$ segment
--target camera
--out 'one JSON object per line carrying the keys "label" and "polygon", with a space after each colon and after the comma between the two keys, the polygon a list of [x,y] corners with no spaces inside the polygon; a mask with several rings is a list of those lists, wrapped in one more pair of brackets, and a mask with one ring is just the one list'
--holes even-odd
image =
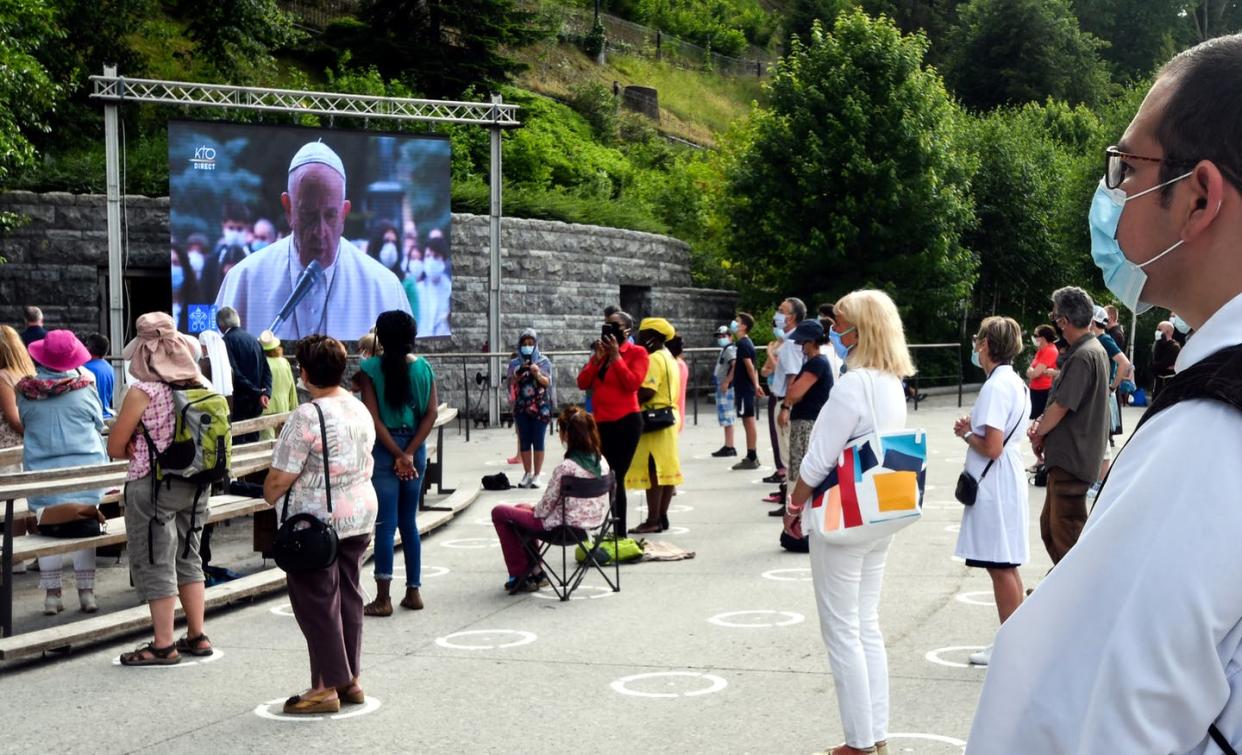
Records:
{"label": "camera", "polygon": [[616,323],[608,322],[601,327],[601,340],[611,336],[619,345],[624,340],[623,333],[621,326]]}

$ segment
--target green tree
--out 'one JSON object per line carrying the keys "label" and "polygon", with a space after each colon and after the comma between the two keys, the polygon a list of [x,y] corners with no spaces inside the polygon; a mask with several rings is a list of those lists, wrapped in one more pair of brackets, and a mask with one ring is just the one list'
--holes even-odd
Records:
{"label": "green tree", "polygon": [[1092,105],[1106,96],[1109,84],[1108,71],[1098,55],[1103,42],[1081,30],[1067,0],[972,0],[958,9],[958,24],[948,35],[946,78],[963,103],[973,108],[984,110],[1003,105],[1014,105],[1051,98]]}
{"label": "green tree", "polygon": [[795,35],[804,41],[809,39],[814,22],[818,21],[825,27],[831,27],[837,16],[843,11],[856,7],[855,0],[793,0],[784,20],[784,54],[791,53],[790,41]]}
{"label": "green tree", "polygon": [[1178,39],[1184,37],[1192,25],[1185,12],[1186,0],[1074,0],[1073,8],[1083,30],[1096,36],[1109,44],[1101,50],[1102,57],[1111,63],[1120,78],[1133,79],[1147,76],[1156,67],[1168,59],[1178,46]]}
{"label": "green tree", "polygon": [[515,0],[370,0],[359,15],[360,22],[347,21],[330,26],[322,40],[340,53],[350,51],[358,65],[375,67],[386,78],[402,78],[414,89],[432,97],[456,97],[470,85],[495,89],[526,67],[508,55],[507,50],[524,47],[543,37],[547,32],[537,26],[537,14],[521,8]]}
{"label": "green tree", "polygon": [[1184,13],[1190,20],[1193,33],[1192,42],[1199,42],[1219,36],[1236,32],[1242,28],[1242,4],[1235,0],[1191,0],[1184,3]]}
{"label": "green tree", "polygon": [[32,135],[49,131],[48,115],[53,111],[61,91],[37,57],[44,45],[51,45],[63,35],[54,25],[54,13],[42,0],[0,0],[0,185],[6,184],[14,172],[35,163],[36,149],[31,140]]}
{"label": "green tree", "polygon": [[280,8],[276,0],[212,0],[208,2],[180,0],[178,11],[186,19],[188,36],[195,42],[197,52],[224,82],[238,84],[261,83],[276,71],[275,52],[298,41],[303,35],[295,28],[293,16]]}
{"label": "green tree", "polygon": [[728,146],[727,191],[720,208],[730,231],[721,255],[746,301],[755,303],[795,294],[817,301],[864,285],[888,289],[913,319],[907,322],[921,336],[933,336],[971,290],[976,263],[960,241],[973,216],[968,185],[974,163],[961,145],[960,120],[938,74],[922,64],[927,42],[921,35],[905,36],[887,19],[874,20],[857,10],[838,16],[830,35],[816,25],[807,44],[795,40],[791,53],[777,67],[768,88],[769,104],[756,109],[740,143]]}
{"label": "green tree", "polygon": [[946,56],[946,36],[953,27],[957,9],[965,0],[857,0],[860,7],[873,16],[884,15],[892,19],[903,33],[910,34],[921,31],[928,39],[930,45],[926,59],[938,68]]}

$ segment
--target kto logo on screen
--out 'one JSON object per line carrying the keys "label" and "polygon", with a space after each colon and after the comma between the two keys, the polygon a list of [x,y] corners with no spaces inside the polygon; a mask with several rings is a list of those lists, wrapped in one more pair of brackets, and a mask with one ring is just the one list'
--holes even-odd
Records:
{"label": "kto logo on screen", "polygon": [[193,156],[190,160],[194,170],[215,170],[216,164],[216,149],[212,147],[203,145],[196,148]]}

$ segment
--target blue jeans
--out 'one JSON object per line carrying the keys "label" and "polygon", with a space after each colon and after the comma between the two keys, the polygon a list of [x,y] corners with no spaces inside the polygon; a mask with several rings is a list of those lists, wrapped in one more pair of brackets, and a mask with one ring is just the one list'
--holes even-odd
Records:
{"label": "blue jeans", "polygon": [[[394,534],[400,528],[406,571],[406,585],[415,589],[421,586],[421,546],[416,517],[420,504],[426,466],[426,446],[420,446],[413,458],[419,476],[407,481],[398,479],[394,469],[395,458],[378,440],[373,449],[374,467],[372,483],[378,497],[378,513],[375,525],[374,572],[375,580],[391,580],[394,560]],[[391,433],[395,443],[403,449],[413,437],[413,433]]]}
{"label": "blue jeans", "polygon": [[522,452],[533,450],[542,453],[545,449],[545,441],[547,434],[549,422],[543,421],[524,412],[519,412],[514,415],[520,446]]}

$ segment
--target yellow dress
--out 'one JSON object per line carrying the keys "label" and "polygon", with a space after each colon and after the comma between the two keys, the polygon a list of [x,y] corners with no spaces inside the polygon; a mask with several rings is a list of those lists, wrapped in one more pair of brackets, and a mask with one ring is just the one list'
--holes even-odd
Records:
{"label": "yellow dress", "polygon": [[[648,489],[654,486],[680,485],[683,481],[679,463],[678,428],[674,425],[657,431],[642,433],[636,451],[625,478],[626,489]],[[654,396],[642,405],[643,410],[671,407],[676,416],[680,389],[680,370],[673,356],[664,348],[650,355],[647,375],[641,387],[655,391]],[[655,462],[657,480],[653,482],[649,475],[649,463],[652,458]]]}

